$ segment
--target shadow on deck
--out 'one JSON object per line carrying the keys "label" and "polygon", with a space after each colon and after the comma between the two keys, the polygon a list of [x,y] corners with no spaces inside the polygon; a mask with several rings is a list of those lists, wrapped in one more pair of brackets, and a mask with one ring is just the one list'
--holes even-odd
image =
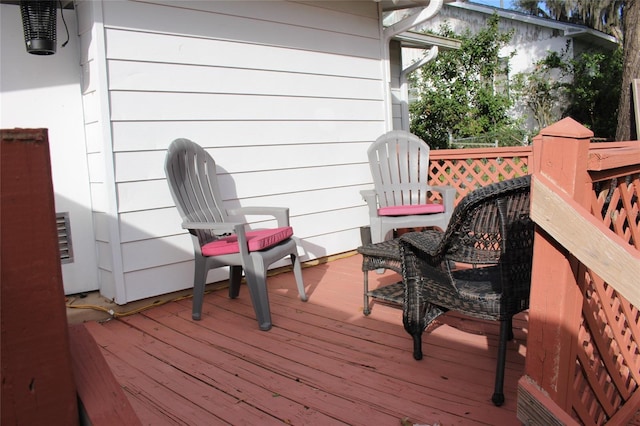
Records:
{"label": "shadow on deck", "polygon": [[[90,321],[70,327],[76,379],[92,424],[108,423],[111,415],[137,417],[142,424],[158,425],[173,424],[205,425],[228,424],[307,424],[396,425],[400,424],[441,425],[461,424],[516,425],[517,381],[523,375],[526,350],[527,316],[523,313],[514,318],[515,340],[509,343],[505,384],[505,405],[496,408],[491,401],[494,380],[499,324],[445,315],[441,326],[423,336],[424,360],[413,360],[411,337],[403,330],[401,309],[379,303],[374,305],[370,317],[363,316],[361,256],[356,255],[303,269],[309,300],[306,304],[298,299],[293,274],[288,271],[268,278],[269,293],[274,326],[268,333],[258,330],[247,289],[243,286],[239,299],[229,300],[225,289],[206,294],[202,321],[191,321],[191,302],[188,298],[163,304],[133,315],[102,322]],[[395,282],[399,277],[391,271],[381,275],[371,274],[371,287]]]}

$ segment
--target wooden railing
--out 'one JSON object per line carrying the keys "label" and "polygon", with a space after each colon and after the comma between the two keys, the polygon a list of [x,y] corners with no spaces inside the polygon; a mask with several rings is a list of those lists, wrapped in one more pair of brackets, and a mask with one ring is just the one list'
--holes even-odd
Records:
{"label": "wooden railing", "polygon": [[430,151],[430,168],[429,173],[431,185],[449,185],[455,187],[457,191],[456,202],[473,190],[486,185],[490,183],[528,174],[533,160],[533,154],[531,145],[521,147],[485,148],[434,150]]}
{"label": "wooden railing", "polygon": [[640,310],[640,180],[640,141],[590,144],[592,132],[568,118],[543,130],[534,140],[534,151],[531,216],[537,225],[534,247],[531,296],[525,376],[519,381],[518,418],[526,425],[579,424],[591,425],[614,424],[640,424]]}
{"label": "wooden railing", "polygon": [[533,173],[531,216],[537,224],[534,255],[526,366],[525,374],[519,383],[518,416],[525,425],[612,424],[640,424],[640,309],[640,194],[640,142],[590,143],[593,133],[568,117],[544,130],[534,139],[534,146],[494,148],[434,150],[430,152],[430,184],[435,185],[451,185],[457,189],[456,202],[474,189],[493,182]]}

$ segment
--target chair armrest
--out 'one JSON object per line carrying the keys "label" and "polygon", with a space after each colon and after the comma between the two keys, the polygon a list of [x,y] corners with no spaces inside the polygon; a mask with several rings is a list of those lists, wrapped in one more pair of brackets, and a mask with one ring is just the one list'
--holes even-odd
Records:
{"label": "chair armrest", "polygon": [[195,222],[185,221],[181,224],[183,229],[192,230],[211,230],[214,234],[219,235],[230,233],[238,233],[238,228],[244,229],[245,223],[237,222]]}
{"label": "chair armrest", "polygon": [[455,197],[458,191],[453,187],[448,185],[442,185],[440,186],[431,186],[430,189],[437,192],[441,194],[443,202],[445,209],[445,213],[451,214],[454,208]]}
{"label": "chair armrest", "polygon": [[370,216],[377,216],[378,205],[377,198],[377,194],[375,190],[371,189],[367,190],[361,190],[360,193],[364,200],[368,204],[369,212]]}
{"label": "chair armrest", "polygon": [[240,216],[251,215],[262,216],[271,216],[275,218],[278,224],[278,227],[282,227],[289,226],[289,208],[283,207],[272,207],[250,206],[242,207],[230,209],[227,209],[228,216]]}
{"label": "chair armrest", "polygon": [[[406,331],[412,336],[414,344],[413,355],[416,360],[422,359],[421,335],[428,325],[446,310],[430,303],[424,296],[423,289],[429,281],[434,279],[441,282],[448,282],[447,274],[431,264],[424,265],[429,262],[423,257],[423,253],[412,244],[419,239],[421,232],[413,232],[402,235],[399,242],[402,266],[402,275],[404,287],[403,314],[403,324]],[[429,238],[434,242],[440,238]]]}
{"label": "chair armrest", "polygon": [[436,266],[442,261],[444,256],[442,243],[445,233],[437,230],[426,230],[428,231],[416,232],[410,232],[403,234],[400,238],[400,243],[406,246],[410,246],[413,252],[418,253],[419,260],[427,262],[430,266]]}

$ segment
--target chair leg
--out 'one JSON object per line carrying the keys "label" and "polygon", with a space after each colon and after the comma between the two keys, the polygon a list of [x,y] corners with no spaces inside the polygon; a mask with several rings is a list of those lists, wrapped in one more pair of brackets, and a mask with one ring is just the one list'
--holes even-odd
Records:
{"label": "chair leg", "polygon": [[512,321],[512,317],[509,317],[507,320],[508,324],[508,328],[509,332],[508,337],[508,341],[512,341],[514,338],[513,328]]}
{"label": "chair leg", "polygon": [[302,273],[301,265],[299,257],[296,253],[291,253],[291,260],[293,267],[294,276],[296,281],[297,287],[301,300],[305,302],[308,300],[305,289],[303,280]]}
{"label": "chair leg", "polygon": [[259,327],[262,331],[269,331],[272,327],[272,323],[268,297],[265,280],[255,276],[251,278],[247,276],[247,281],[254,310]]}
{"label": "chair leg", "polygon": [[192,320],[200,320],[202,312],[204,294],[207,271],[206,268],[206,259],[196,255],[195,258],[194,279],[194,283],[192,307]]}
{"label": "chair leg", "polygon": [[229,277],[229,299],[236,299],[239,295],[243,270],[241,266],[230,266]]}
{"label": "chair leg", "polygon": [[272,324],[268,294],[266,285],[267,267],[259,256],[252,258],[251,266],[245,267],[245,275],[257,321],[261,330],[266,331],[271,330]]}
{"label": "chair leg", "polygon": [[412,334],[413,342],[413,356],[415,360],[420,360],[423,358],[422,349],[422,332],[418,332],[420,333],[416,333]]}
{"label": "chair leg", "polygon": [[371,313],[371,309],[369,305],[368,286],[368,271],[363,271],[364,277],[364,294],[363,313],[366,317],[367,316]]}
{"label": "chair leg", "polygon": [[404,306],[403,321],[405,330],[412,336],[413,342],[413,356],[415,360],[420,360],[423,358],[422,347],[422,340],[421,338],[423,333],[435,319],[446,312],[446,310],[430,303],[425,303],[418,307],[417,319],[412,317],[407,310],[407,306]]}
{"label": "chair leg", "polygon": [[500,332],[500,339],[498,349],[496,373],[495,386],[492,401],[496,406],[501,406],[505,401],[503,388],[504,386],[504,378],[506,358],[507,343],[509,339],[509,335],[512,334],[511,323],[511,319],[501,321]]}

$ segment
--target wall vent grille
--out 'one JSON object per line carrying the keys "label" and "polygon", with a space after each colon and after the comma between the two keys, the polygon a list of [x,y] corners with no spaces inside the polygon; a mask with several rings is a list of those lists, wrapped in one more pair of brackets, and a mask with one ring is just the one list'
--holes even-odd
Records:
{"label": "wall vent grille", "polygon": [[61,264],[64,264],[73,262],[73,251],[69,218],[69,213],[56,213],[56,221]]}

